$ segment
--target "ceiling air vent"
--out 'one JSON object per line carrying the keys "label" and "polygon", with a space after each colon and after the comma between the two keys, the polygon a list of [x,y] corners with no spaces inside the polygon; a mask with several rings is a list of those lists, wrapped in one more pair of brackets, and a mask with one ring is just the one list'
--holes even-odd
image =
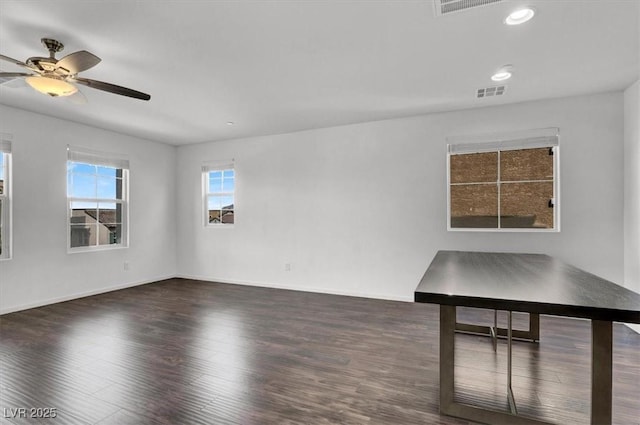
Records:
{"label": "ceiling air vent", "polygon": [[505,84],[501,86],[496,86],[478,89],[477,92],[476,97],[478,98],[482,98],[495,96],[499,96],[503,95],[506,89],[506,88]]}
{"label": "ceiling air vent", "polygon": [[455,12],[457,12],[468,9],[483,6],[494,3],[502,1],[503,0],[434,0],[436,16],[440,16]]}

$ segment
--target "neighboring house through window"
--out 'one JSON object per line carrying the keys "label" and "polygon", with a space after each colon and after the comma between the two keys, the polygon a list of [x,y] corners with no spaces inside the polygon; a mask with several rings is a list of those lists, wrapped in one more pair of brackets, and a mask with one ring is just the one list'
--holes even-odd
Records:
{"label": "neighboring house through window", "polygon": [[0,259],[7,259],[11,257],[11,180],[11,141],[0,139]]}
{"label": "neighboring house through window", "polygon": [[449,138],[448,141],[456,141],[448,145],[448,208],[449,230],[559,231],[558,129],[543,129],[511,134]]}
{"label": "neighboring house through window", "polygon": [[67,176],[68,218],[68,248],[71,252],[120,247],[126,247],[128,243],[128,185],[129,163],[127,159],[116,154],[103,153],[72,147],[68,147]]}
{"label": "neighboring house through window", "polygon": [[203,176],[205,219],[205,225],[226,225],[233,224],[235,220],[235,173],[233,161],[229,161],[222,163],[208,163],[203,166]]}

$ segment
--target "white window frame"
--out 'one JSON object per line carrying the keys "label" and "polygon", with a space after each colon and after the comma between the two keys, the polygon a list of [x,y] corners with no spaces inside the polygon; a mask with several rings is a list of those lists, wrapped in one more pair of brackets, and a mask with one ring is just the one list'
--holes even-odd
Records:
{"label": "white window frame", "polygon": [[[67,186],[67,252],[72,253],[100,251],[127,248],[129,245],[129,162],[126,156],[114,153],[110,153],[95,151],[83,148],[67,146],[68,157],[67,164],[67,183],[68,181],[68,168],[71,162],[122,169],[122,199],[81,198],[69,196],[69,189]],[[121,242],[116,244],[82,246],[78,247],[71,247],[71,223],[72,209],[71,207],[73,202],[110,203],[115,203],[121,205],[122,212],[121,223]]]}
{"label": "white window frame", "polygon": [[[447,137],[446,189],[447,193],[447,230],[453,232],[513,232],[556,233],[560,232],[560,161],[559,128],[546,128],[506,133]],[[534,149],[536,148],[548,148],[553,149],[553,196],[552,201],[554,212],[554,223],[553,228],[473,228],[451,227],[451,174],[450,164],[452,155],[461,154],[498,152],[498,168],[500,159],[500,152],[511,150]],[[510,182],[500,180],[500,176],[498,173],[498,216],[500,216],[500,184]]]}
{"label": "white window frame", "polygon": [[12,180],[12,165],[11,142],[8,135],[2,135],[0,138],[0,153],[3,157],[4,171],[3,193],[0,196],[0,201],[2,204],[0,219],[1,237],[1,247],[0,260],[8,260],[12,258]]}
{"label": "white window frame", "polygon": [[[236,203],[237,183],[237,174],[235,170],[235,164],[233,159],[228,161],[213,161],[205,162],[202,167],[203,209],[203,222],[205,227],[212,228],[233,228],[235,224],[237,207]],[[209,223],[209,216],[208,201],[210,196],[231,196],[233,199],[233,205],[234,223]],[[212,172],[226,171],[229,170],[234,170],[234,190],[231,192],[219,192],[211,193],[209,185],[209,173]]]}

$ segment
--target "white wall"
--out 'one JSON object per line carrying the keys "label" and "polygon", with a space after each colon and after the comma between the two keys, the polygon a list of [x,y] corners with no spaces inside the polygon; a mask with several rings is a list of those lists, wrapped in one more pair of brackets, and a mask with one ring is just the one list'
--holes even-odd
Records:
{"label": "white wall", "polygon": [[[618,92],[422,116],[239,140],[178,147],[178,274],[186,277],[374,297],[411,300],[415,286],[438,249],[545,252],[617,283],[623,283],[623,94]],[[559,126],[561,153],[562,232],[558,233],[447,233],[446,228],[446,136],[519,130]],[[236,224],[231,228],[204,228],[200,168],[204,160],[236,160],[237,183]],[[285,263],[291,263],[291,271],[285,271]]]}
{"label": "white wall", "polygon": [[[174,276],[176,271],[175,241],[175,147],[123,135],[0,105],[0,132],[12,134],[13,186],[13,259],[0,262],[0,314],[25,308]],[[127,154],[130,160],[130,248],[95,252],[68,254],[66,228],[66,144],[103,151]],[[130,271],[124,271],[124,261],[130,262]]]}
{"label": "white wall", "polygon": [[[640,167],[640,80],[626,90],[624,94],[624,178],[625,185],[624,190],[624,281],[626,286],[640,294]],[[640,324],[632,327],[640,334]]]}

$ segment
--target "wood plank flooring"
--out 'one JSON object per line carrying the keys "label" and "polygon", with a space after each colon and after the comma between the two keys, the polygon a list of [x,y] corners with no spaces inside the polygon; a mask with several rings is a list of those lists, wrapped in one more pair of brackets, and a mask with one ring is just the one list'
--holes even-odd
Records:
{"label": "wood plank flooring", "polygon": [[[161,424],[463,424],[470,423],[438,414],[438,305],[395,302],[174,279],[133,288],[0,316],[0,424],[68,424],[72,425]],[[590,325],[587,321],[541,316],[541,344],[514,342],[514,391],[520,412],[561,424],[588,424],[590,401]],[[456,335],[456,390],[458,399],[506,410],[506,343],[501,341],[495,354],[487,337]],[[614,423],[639,425],[640,421],[640,335],[617,323],[614,327]],[[15,415],[18,408],[56,408],[56,419],[37,419]],[[459,311],[459,320],[491,324],[492,314],[484,310],[467,309]],[[515,327],[526,328],[526,316],[515,314]]]}

